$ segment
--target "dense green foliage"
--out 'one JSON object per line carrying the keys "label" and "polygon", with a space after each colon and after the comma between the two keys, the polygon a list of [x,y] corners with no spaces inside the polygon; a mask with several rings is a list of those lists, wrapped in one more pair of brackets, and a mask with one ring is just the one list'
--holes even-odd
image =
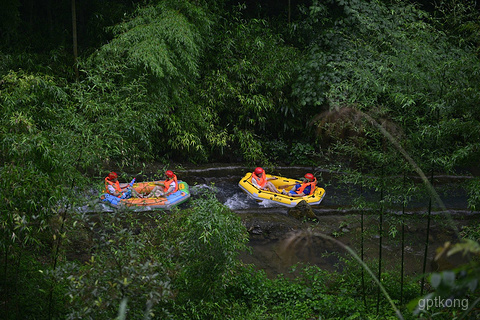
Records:
{"label": "dense green foliage", "polygon": [[[335,21],[321,20],[331,16],[325,4],[310,8],[325,31],[313,42],[308,54],[308,62],[314,67],[304,69],[302,86],[296,90],[304,104],[328,104],[331,113],[319,115],[320,127],[328,132],[335,123],[328,125],[331,120],[341,119],[351,123],[351,130],[362,136],[350,141],[353,147],[352,152],[364,152],[365,148],[378,150],[378,141],[382,135],[373,133],[366,136],[365,131],[372,131],[361,124],[363,116],[358,111],[366,112],[374,119],[384,125],[423,167],[433,161],[442,171],[475,163],[479,156],[479,117],[477,105],[480,98],[477,88],[479,77],[479,59],[471,48],[454,46],[449,37],[426,22],[426,14],[411,6],[395,5],[388,8],[376,2],[366,4],[361,1],[345,1],[339,8],[343,12]],[[324,28],[333,23],[336,28]],[[348,130],[344,126],[338,125],[343,131]]]}
{"label": "dense green foliage", "polygon": [[[92,0],[91,9],[81,13],[97,20],[93,25],[117,19],[118,23],[96,31],[99,39],[112,38],[97,47],[86,47],[88,54],[79,56],[80,80],[74,84],[67,83],[73,72],[65,72],[67,52],[38,46],[30,50],[14,49],[21,44],[20,29],[4,26],[2,33],[18,36],[3,43],[1,75],[21,67],[27,72],[54,74],[54,82],[67,84],[70,101],[89,124],[114,124],[121,129],[95,132],[105,138],[104,147],[115,161],[125,161],[126,154],[137,160],[166,159],[188,159],[192,161],[235,159],[256,162],[265,160],[261,153],[273,141],[286,143],[286,148],[297,143],[314,143],[313,128],[318,125],[321,149],[329,148],[335,136],[324,112],[336,110],[332,121],[339,118],[353,126],[344,136],[356,131],[376,131],[360,125],[353,114],[339,110],[345,108],[368,112],[374,119],[393,123],[403,135],[398,137],[421,162],[430,164],[432,155],[442,171],[471,165],[478,157],[478,109],[473,107],[478,104],[479,61],[474,47],[478,42],[478,35],[472,25],[478,22],[475,8],[458,0],[455,4],[457,15],[449,17],[449,5],[442,2],[432,16],[403,1],[387,5],[379,1],[367,2],[357,0],[301,3],[289,26],[281,28],[274,17],[251,18],[254,9],[244,5],[232,6],[222,2],[156,1],[135,8],[119,7],[125,11],[121,22],[117,10],[110,11],[107,19],[104,6]],[[353,142],[352,148],[361,150],[370,140],[340,141],[341,148]],[[67,17],[62,16],[60,21],[49,20],[52,30]],[[17,3],[11,1],[11,11],[22,13]],[[79,38],[85,29],[79,24]],[[46,6],[41,9],[47,11],[54,8]]]}
{"label": "dense green foliage", "polygon": [[[354,303],[360,283],[346,273],[329,274],[310,267],[297,280],[271,279],[237,262],[237,253],[245,249],[246,233],[237,217],[213,199],[200,197],[190,211],[176,213],[165,219],[125,215],[83,216],[72,211],[90,185],[112,167],[133,168],[150,161],[171,162],[241,161],[250,164],[309,164],[345,168],[342,183],[379,192],[377,201],[358,197],[354,206],[378,211],[381,237],[385,211],[410,203],[413,192],[442,207],[432,189],[418,190],[406,176],[419,173],[424,179],[436,172],[477,174],[480,155],[480,12],[477,4],[470,1],[368,1],[364,0],[288,1],[288,6],[272,1],[238,3],[224,0],[70,1],[3,0],[0,13],[0,251],[2,313],[7,318],[114,318],[124,306],[129,318],[220,318],[265,319],[314,317],[333,318],[375,318],[376,310]],[[478,280],[478,265],[474,264],[462,270],[431,276],[431,288],[443,292],[478,290],[472,283]],[[466,181],[469,210],[480,208],[479,177]],[[387,274],[383,280],[394,300],[398,301],[398,289]],[[374,305],[376,286],[369,282],[368,304]],[[470,243],[460,249],[478,255],[475,244]],[[403,299],[412,299],[417,294],[405,289]],[[452,274],[462,279],[459,287],[451,283]],[[72,22],[72,5],[76,5],[76,24]],[[390,224],[390,232],[396,232],[399,222]],[[381,317],[394,317],[393,311],[387,310]],[[381,255],[377,275],[382,279]]]}
{"label": "dense green foliage", "polygon": [[[367,307],[375,302],[376,284],[370,279],[364,289],[367,294],[368,306],[357,302],[362,296],[362,289],[358,283],[363,268],[352,261],[345,260],[342,273],[328,272],[312,266],[299,267],[300,275],[293,281],[282,275],[274,279],[267,278],[264,272],[254,270],[252,266],[240,264],[237,259],[238,252],[245,250],[246,234],[238,216],[222,205],[210,195],[204,195],[195,200],[190,209],[162,216],[154,215],[137,216],[120,212],[114,215],[73,215],[66,227],[68,234],[76,234],[75,238],[66,237],[70,243],[64,253],[66,256],[85,257],[79,260],[72,260],[53,272],[48,272],[63,290],[67,319],[110,319],[119,312],[123,300],[127,306],[125,310],[127,317],[135,319],[163,317],[178,319],[222,319],[228,317],[235,319],[287,318],[295,319],[319,316],[340,319],[347,316],[362,317],[375,317],[373,310]],[[382,277],[389,293],[394,299],[399,300],[399,285],[393,273],[385,273]],[[404,290],[404,298],[409,301],[415,297],[419,288],[412,280]],[[382,317],[394,318],[394,314],[384,300]]]}
{"label": "dense green foliage", "polygon": [[65,251],[66,256],[87,257],[87,261],[73,261],[57,269],[52,275],[64,289],[68,307],[68,319],[110,319],[115,316],[122,301],[127,301],[128,318],[141,319],[145,316],[154,317],[167,317],[176,304],[183,305],[192,300],[216,301],[223,298],[226,285],[231,281],[230,271],[238,263],[236,257],[240,251],[245,249],[246,233],[238,217],[209,195],[196,200],[188,211],[176,212],[162,217],[158,215],[134,216],[129,212],[120,212],[115,215],[74,215],[66,227],[70,234],[76,234],[76,238],[68,238],[72,243],[67,247],[76,248],[76,252]]}

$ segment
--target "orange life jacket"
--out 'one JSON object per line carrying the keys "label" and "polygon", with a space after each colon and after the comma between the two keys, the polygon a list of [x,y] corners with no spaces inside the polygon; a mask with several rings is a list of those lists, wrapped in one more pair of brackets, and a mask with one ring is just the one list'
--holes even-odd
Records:
{"label": "orange life jacket", "polygon": [[302,183],[302,184],[299,189],[298,189],[294,191],[298,194],[302,193],[304,189],[308,186],[311,186],[311,189],[309,195],[312,194],[315,189],[316,184],[317,180],[316,177],[313,181],[305,183]]}
{"label": "orange life jacket", "polygon": [[112,185],[117,192],[121,194],[116,197],[121,197],[123,192],[118,181],[118,180],[115,182],[110,181],[108,178],[105,178],[105,188],[107,193],[111,194],[110,189],[109,191],[108,185]]}
{"label": "orange life jacket", "polygon": [[264,173],[263,173],[261,178],[256,175],[254,171],[252,174],[252,179],[255,179],[258,184],[260,187],[261,188],[265,187],[265,186],[267,182],[266,174]]}
{"label": "orange life jacket", "polygon": [[165,180],[164,183],[164,192],[167,192],[170,186],[174,181],[175,183],[175,188],[173,192],[171,193],[178,191],[178,187],[177,176],[175,175],[173,175],[173,178],[169,180]]}

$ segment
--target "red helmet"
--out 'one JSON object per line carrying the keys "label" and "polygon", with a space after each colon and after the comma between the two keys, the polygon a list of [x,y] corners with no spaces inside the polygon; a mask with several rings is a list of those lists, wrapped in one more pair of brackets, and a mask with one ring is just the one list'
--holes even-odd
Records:
{"label": "red helmet", "polygon": [[312,181],[314,180],[314,175],[310,173],[306,173],[304,177],[309,180]]}
{"label": "red helmet", "polygon": [[258,174],[256,175],[263,173],[264,171],[264,169],[260,167],[257,167],[254,172],[256,173],[254,174]]}
{"label": "red helmet", "polygon": [[165,173],[166,176],[170,178],[174,177],[174,175],[173,171],[169,170],[168,169]]}
{"label": "red helmet", "polygon": [[118,178],[118,177],[117,173],[113,172],[110,172],[107,178],[109,180],[113,180]]}

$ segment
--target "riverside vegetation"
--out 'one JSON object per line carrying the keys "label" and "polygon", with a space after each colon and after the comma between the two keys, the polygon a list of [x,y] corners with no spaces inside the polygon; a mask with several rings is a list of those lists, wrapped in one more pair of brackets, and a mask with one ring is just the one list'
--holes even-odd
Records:
{"label": "riverside vegetation", "polygon": [[[317,0],[240,2],[223,0],[62,1],[4,0],[0,14],[0,231],[0,311],[4,319],[227,319],[391,319],[395,318],[472,319],[478,317],[479,241],[478,226],[457,231],[452,243],[440,249],[440,254],[464,253],[472,258],[459,268],[410,279],[401,270],[387,271],[382,264],[382,239],[398,231],[404,240],[402,217],[391,220],[390,209],[403,211],[419,193],[430,202],[423,215],[426,226],[424,269],[433,209],[444,207],[435,192],[434,175],[440,173],[469,176],[462,186],[468,193],[468,209],[477,213],[480,206],[480,180],[477,173],[480,156],[480,11],[473,1]],[[380,256],[374,261],[362,261],[363,255],[348,257],[337,272],[329,272],[306,265],[297,278],[271,278],[238,260],[238,253],[246,248],[248,235],[239,218],[210,195],[198,195],[189,208],[162,215],[103,214],[85,215],[73,210],[95,194],[88,193],[111,168],[140,173],[144,164],[155,161],[167,164],[241,161],[247,164],[273,167],[277,163],[316,165],[342,172],[344,184],[376,191],[377,199],[367,199],[359,192],[352,206],[377,212]],[[446,297],[468,301],[468,307],[446,308]],[[414,183],[415,177],[422,179],[425,188]]]}

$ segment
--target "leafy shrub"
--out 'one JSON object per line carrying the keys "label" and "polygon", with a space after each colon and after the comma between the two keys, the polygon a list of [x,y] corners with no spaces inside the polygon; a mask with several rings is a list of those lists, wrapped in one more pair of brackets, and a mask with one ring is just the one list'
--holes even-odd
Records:
{"label": "leafy shrub", "polygon": [[8,302],[2,311],[2,318],[7,320],[12,319],[48,319],[52,317],[62,318],[66,315],[64,305],[65,301],[63,288],[59,286],[55,286],[53,279],[41,271],[45,268],[44,262],[38,260],[38,256],[36,251],[24,250],[19,258],[18,252],[8,255],[3,255],[0,259],[0,265],[4,273],[0,279],[0,300]]}
{"label": "leafy shrub", "polygon": [[156,250],[148,244],[157,241],[161,236],[161,229],[153,228],[136,219],[128,212],[118,212],[113,214],[100,214],[98,218],[87,215],[76,215],[69,225],[69,233],[78,233],[77,229],[83,229],[89,236],[92,247],[86,249],[86,253],[90,258],[86,261],[78,261],[65,263],[52,273],[65,288],[66,292],[68,319],[111,319],[115,317],[122,302],[127,301],[127,314],[129,318],[136,319],[165,314],[160,304],[171,298],[171,281],[168,269],[168,253]]}
{"label": "leafy shrub", "polygon": [[240,251],[246,250],[247,233],[239,217],[228,208],[216,200],[214,195],[208,193],[202,195],[193,202],[191,209],[182,212],[169,222],[167,227],[173,236],[169,241],[174,241],[179,251],[175,260],[181,267],[175,282],[175,287],[178,291],[177,296],[177,303],[183,303],[189,300],[196,300],[217,301],[225,298],[225,289],[231,280],[231,271],[238,262],[237,258]]}
{"label": "leafy shrub", "polygon": [[467,186],[468,198],[468,207],[473,211],[477,211],[480,207],[480,178],[476,178],[469,182]]}

